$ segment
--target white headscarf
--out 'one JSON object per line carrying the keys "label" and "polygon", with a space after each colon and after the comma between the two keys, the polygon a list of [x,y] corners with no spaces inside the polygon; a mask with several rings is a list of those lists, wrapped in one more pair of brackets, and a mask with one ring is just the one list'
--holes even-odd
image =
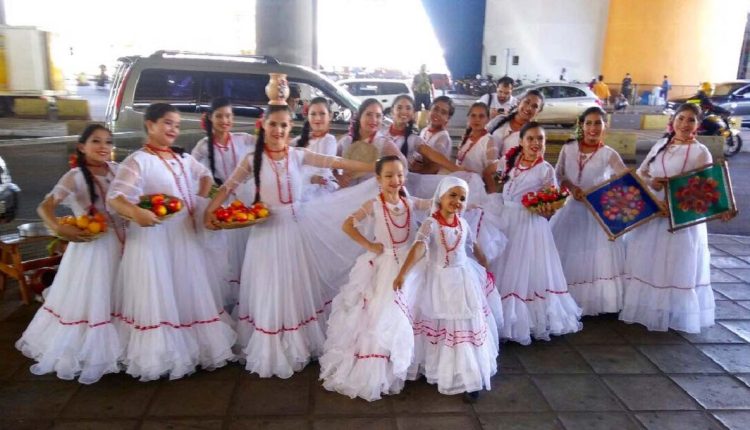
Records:
{"label": "white headscarf", "polygon": [[460,187],[464,189],[466,193],[466,201],[468,201],[469,193],[469,188],[468,183],[464,180],[460,178],[453,176],[447,176],[443,178],[439,184],[433,197],[431,213],[433,213],[439,210],[440,206],[439,207],[440,198],[451,189],[455,187]]}

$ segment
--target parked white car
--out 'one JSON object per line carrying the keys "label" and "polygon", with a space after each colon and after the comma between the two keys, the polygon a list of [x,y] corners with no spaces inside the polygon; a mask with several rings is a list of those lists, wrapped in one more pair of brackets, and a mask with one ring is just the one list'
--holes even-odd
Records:
{"label": "parked white car", "polygon": [[542,123],[551,124],[571,125],[575,124],[578,116],[586,109],[593,106],[601,106],[601,103],[595,94],[588,88],[587,84],[580,84],[574,83],[560,82],[558,83],[541,83],[522,86],[514,89],[513,94],[517,98],[523,95],[527,91],[533,89],[539,90],[545,97],[545,103],[543,111],[537,115],[536,120]]}
{"label": "parked white car", "polygon": [[340,85],[361,102],[369,98],[374,98],[382,103],[386,114],[389,114],[391,106],[396,97],[402,94],[409,94],[413,99],[414,95],[411,89],[410,81],[394,79],[368,78],[359,78],[355,79],[346,79],[335,82]]}

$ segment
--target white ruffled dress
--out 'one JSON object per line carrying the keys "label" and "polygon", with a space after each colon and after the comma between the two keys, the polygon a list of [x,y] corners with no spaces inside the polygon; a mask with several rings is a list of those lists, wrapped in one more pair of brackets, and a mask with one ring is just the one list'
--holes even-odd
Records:
{"label": "white ruffled dress", "polygon": [[[611,241],[584,203],[570,197],[561,209],[549,221],[562,264],[569,291],[583,311],[583,315],[595,315],[603,313],[616,313],[622,309],[625,256],[625,247],[621,238]],[[602,183],[626,168],[616,151],[606,145],[589,154],[580,153],[577,142],[564,145],[559,157],[556,169],[558,182],[567,179],[584,191]]]}
{"label": "white ruffled dress", "polygon": [[[123,348],[111,318],[111,298],[122,249],[120,238],[124,239],[124,224],[116,215],[108,214],[108,231],[92,242],[69,243],[54,280],[44,302],[15,346],[24,354],[38,362],[30,367],[32,374],[41,375],[54,372],[60,379],[71,380],[77,378],[80,383],[89,384],[97,382],[104,374],[120,372],[118,364]],[[90,205],[89,193],[81,170],[76,168],[66,172],[49,195],[58,203],[70,207],[75,215],[85,215]],[[117,163],[108,163],[111,174],[95,177],[105,194],[117,170]],[[95,206],[98,212],[106,214],[105,197],[98,187]]]}
{"label": "white ruffled dress", "polygon": [[[505,184],[502,195],[502,202],[496,197],[487,209],[489,214],[500,214],[495,221],[499,229],[507,236],[508,243],[503,252],[491,265],[502,298],[504,321],[501,337],[526,345],[531,342],[531,336],[537,339],[548,340],[550,335],[559,335],[578,331],[583,327],[579,321],[581,311],[569,292],[559,256],[548,220],[527,210],[520,202],[524,194],[556,184],[554,168],[548,162],[543,162],[527,170],[511,169],[509,181]],[[500,166],[505,166],[505,159],[501,158]]]}
{"label": "white ruffled dress", "polygon": [[410,314],[415,336],[415,359],[412,373],[418,372],[424,375],[429,383],[436,384],[440,393],[448,395],[490,389],[490,379],[497,371],[497,359],[499,351],[498,327],[503,323],[496,320],[495,315],[502,315],[500,300],[491,278],[484,268],[468,256],[466,250],[473,243],[471,229],[465,219],[460,218],[456,227],[441,226],[434,217],[429,217],[420,227],[416,240],[425,244],[426,260],[422,266],[414,268],[415,276],[407,278],[405,285],[413,291],[413,306]]}
{"label": "white ruffled dress", "polygon": [[[240,280],[240,274],[249,232],[246,228],[232,230],[205,231],[203,235],[205,245],[212,256],[216,256],[212,269],[215,275],[219,277],[219,281],[211,284],[218,289],[215,293],[221,298],[221,304],[229,308],[237,303]],[[229,133],[229,140],[223,145],[214,146],[214,176],[223,182],[228,178],[243,158],[248,154],[253,152],[255,147],[255,137],[247,133]],[[208,138],[203,138],[196,144],[191,154],[195,159],[209,169],[210,165],[208,151]],[[254,196],[254,187],[249,184],[238,188],[223,204],[227,205],[237,198],[247,204],[252,203]]]}
{"label": "white ruffled dress", "polygon": [[[678,330],[690,333],[698,333],[702,328],[714,325],[715,305],[710,275],[710,255],[707,236],[706,223],[700,224],[670,233],[668,218],[657,218],[628,233],[625,271],[627,276],[625,287],[624,304],[620,319],[626,322],[639,323],[654,331]],[[673,176],[712,163],[711,153],[703,144],[696,142],[689,144],[672,145],[657,154],[658,149],[667,143],[663,138],[656,143],[638,170],[640,176],[647,179]],[[654,192],[659,198],[665,198],[664,191]],[[654,162],[648,162],[655,156]]]}
{"label": "white ruffled dress", "polygon": [[[345,190],[348,201],[342,203],[336,193],[309,203],[302,203],[304,166],[330,168],[335,157],[324,156],[302,148],[289,148],[288,157],[275,161],[263,154],[260,176],[260,196],[271,212],[268,221],[251,227],[242,270],[239,303],[237,307],[238,354],[245,363],[246,369],[263,377],[275,376],[288,378],[301,369],[312,359],[322,355],[325,338],[325,326],[330,304],[340,283],[361,251],[341,231],[341,222],[367,199],[358,192],[366,189],[369,197],[374,194],[371,181]],[[248,154],[224,186],[229,191],[253,178],[253,156]]]}
{"label": "white ruffled dress", "polygon": [[215,295],[211,282],[215,281],[206,268],[215,261],[203,248],[199,236],[206,199],[196,196],[200,178],[211,175],[209,171],[189,155],[185,154],[178,159],[166,160],[140,149],[124,160],[108,193],[109,201],[120,196],[137,205],[140,195],[162,193],[178,197],[185,200],[182,210],[153,227],[142,227],[134,222],[130,223],[118,275],[114,309],[116,325],[125,348],[123,360],[127,373],[144,381],[154,380],[166,375],[171,379],[181,378],[194,372],[197,366],[207,369],[219,368],[235,357],[231,349],[236,337],[229,319]]}
{"label": "white ruffled dress", "polygon": [[378,199],[369,200],[353,217],[361,220],[358,225],[373,224],[374,234],[363,234],[375,242],[384,244],[384,251],[379,256],[368,251],[359,257],[349,275],[349,279],[333,301],[323,356],[319,360],[321,371],[320,376],[326,389],[339,392],[352,398],[359,397],[369,401],[380,399],[382,394],[394,394],[400,392],[408,375],[414,353],[414,334],[407,314],[413,291],[408,287],[396,293],[392,290],[393,282],[405,260],[417,231],[417,211],[428,211],[430,201],[408,199],[397,204],[383,203]]}

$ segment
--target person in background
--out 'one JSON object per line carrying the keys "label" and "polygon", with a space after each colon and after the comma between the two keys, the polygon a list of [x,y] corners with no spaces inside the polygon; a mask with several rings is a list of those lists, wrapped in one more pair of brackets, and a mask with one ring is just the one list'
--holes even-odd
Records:
{"label": "person in background", "polygon": [[668,75],[664,75],[664,78],[661,86],[661,90],[660,95],[663,99],[665,104],[665,106],[668,100],[668,93],[671,88],[671,84],[668,79]]}
{"label": "person in background", "polygon": [[560,81],[566,81],[566,73],[567,71],[565,67],[564,66],[561,70],[559,78]]}
{"label": "person in background", "polygon": [[609,88],[605,82],[604,84],[603,75],[599,75],[597,81],[593,86],[592,90],[596,95],[602,101],[604,105],[608,105],[611,94]]}
{"label": "person in background", "polygon": [[621,88],[621,93],[629,103],[630,99],[631,100],[633,88],[632,85],[632,79],[630,73],[626,73],[626,74],[622,81]]}
{"label": "person in background", "polygon": [[[511,77],[505,76],[498,80],[496,94],[488,93],[482,96],[477,102],[481,102],[487,105],[490,110],[490,119],[493,119],[499,116],[503,117],[507,115],[513,107],[517,105],[518,101],[512,94],[514,83]],[[492,127],[494,124],[490,124]]]}
{"label": "person in background", "polygon": [[414,93],[416,111],[419,112],[424,108],[426,110],[430,109],[431,101],[434,96],[434,89],[431,77],[426,73],[426,65],[422,64],[420,68],[420,72],[413,77],[412,89]]}

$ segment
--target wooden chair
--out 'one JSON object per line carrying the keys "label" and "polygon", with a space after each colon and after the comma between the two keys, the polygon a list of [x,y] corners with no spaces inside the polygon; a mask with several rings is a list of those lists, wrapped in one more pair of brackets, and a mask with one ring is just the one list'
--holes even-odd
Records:
{"label": "wooden chair", "polygon": [[59,265],[63,255],[55,255],[39,258],[24,260],[22,254],[24,250],[28,245],[44,243],[50,241],[54,237],[46,236],[23,237],[16,233],[0,236],[0,296],[4,293],[6,282],[8,278],[14,279],[18,282],[22,303],[29,304],[32,298],[32,294],[27,276],[28,272],[44,267]]}

